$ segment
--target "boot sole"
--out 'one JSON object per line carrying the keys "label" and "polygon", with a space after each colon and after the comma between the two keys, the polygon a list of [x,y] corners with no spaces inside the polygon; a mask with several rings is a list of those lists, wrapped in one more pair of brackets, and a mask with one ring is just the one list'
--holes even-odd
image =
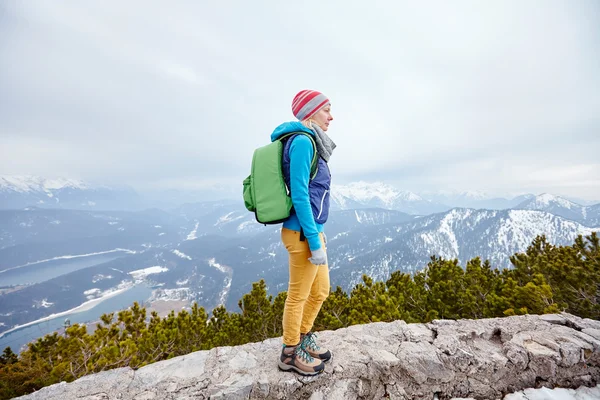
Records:
{"label": "boot sole", "polygon": [[314,376],[324,372],[324,368],[318,371],[310,372],[304,371],[293,365],[286,364],[281,362],[278,363],[278,368],[282,371],[286,372],[291,370],[301,375],[306,376]]}

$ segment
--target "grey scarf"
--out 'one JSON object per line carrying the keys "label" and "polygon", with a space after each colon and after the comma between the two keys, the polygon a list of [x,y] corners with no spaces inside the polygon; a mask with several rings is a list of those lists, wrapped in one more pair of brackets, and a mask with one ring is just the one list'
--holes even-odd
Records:
{"label": "grey scarf", "polygon": [[315,134],[315,140],[318,153],[327,163],[333,151],[336,147],[336,145],[333,141],[318,125],[313,123],[311,128]]}

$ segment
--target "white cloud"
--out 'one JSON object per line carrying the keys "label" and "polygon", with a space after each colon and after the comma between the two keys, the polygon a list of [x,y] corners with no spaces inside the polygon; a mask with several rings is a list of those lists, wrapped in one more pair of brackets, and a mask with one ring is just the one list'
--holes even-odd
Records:
{"label": "white cloud", "polygon": [[598,168],[581,168],[575,173],[567,172],[578,166],[597,165],[597,150],[600,146],[600,77],[596,71],[600,60],[600,45],[593,16],[600,14],[600,6],[594,1],[565,1],[436,2],[420,5],[410,2],[307,2],[300,9],[296,3],[236,2],[224,4],[180,1],[177,5],[145,2],[24,2],[3,4],[3,23],[0,28],[0,174],[48,174],[145,186],[168,185],[202,186],[207,182],[232,182],[237,186],[248,173],[253,148],[266,143],[274,126],[291,118],[290,101],[299,89],[312,88],[322,91],[332,99],[334,119],[330,132],[338,146],[330,162],[337,183],[370,178],[392,180],[408,190],[454,189],[493,192],[563,190],[574,196],[600,199]]}
{"label": "white cloud", "polygon": [[202,83],[202,79],[198,76],[194,69],[188,66],[178,64],[170,62],[166,62],[161,65],[161,68],[166,74],[170,76],[195,85]]}

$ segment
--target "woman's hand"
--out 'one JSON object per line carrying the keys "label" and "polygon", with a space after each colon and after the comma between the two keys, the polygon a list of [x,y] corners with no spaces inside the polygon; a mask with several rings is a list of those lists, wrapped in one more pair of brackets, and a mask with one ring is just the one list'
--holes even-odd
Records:
{"label": "woman's hand", "polygon": [[315,265],[326,265],[327,263],[327,256],[323,246],[317,250],[311,251],[312,256],[308,260]]}

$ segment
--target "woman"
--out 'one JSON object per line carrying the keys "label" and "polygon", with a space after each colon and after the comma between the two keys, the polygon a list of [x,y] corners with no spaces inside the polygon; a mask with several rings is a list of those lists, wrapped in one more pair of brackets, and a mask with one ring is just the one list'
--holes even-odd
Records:
{"label": "woman", "polygon": [[283,224],[281,235],[282,241],[289,253],[289,282],[283,317],[283,346],[278,365],[281,370],[294,371],[303,375],[316,375],[324,370],[324,363],[331,358],[331,353],[317,344],[315,334],[311,331],[315,319],[330,290],[329,272],[326,251],[326,239],[323,229],[329,213],[329,192],[331,177],[327,163],[336,145],[326,134],[330,123],[333,119],[331,112],[331,105],[327,97],[319,92],[311,90],[303,90],[296,95],[292,103],[292,111],[298,121],[284,123],[277,127],[271,136],[272,141],[289,132],[303,132],[311,135],[315,143],[318,160],[316,175],[312,176],[311,165],[315,149],[311,138],[301,134],[292,136],[285,141],[283,156],[283,167],[284,177],[290,191],[293,207],[291,215]]}

